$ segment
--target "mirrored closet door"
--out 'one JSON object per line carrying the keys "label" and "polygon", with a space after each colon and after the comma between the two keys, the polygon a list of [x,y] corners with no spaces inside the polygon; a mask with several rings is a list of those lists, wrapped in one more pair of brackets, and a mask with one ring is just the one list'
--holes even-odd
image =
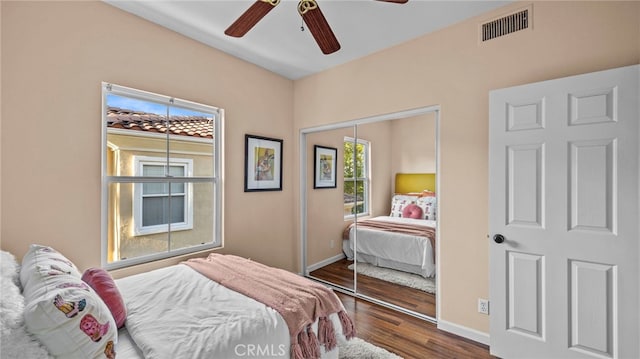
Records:
{"label": "mirrored closet door", "polygon": [[345,218],[351,216],[357,204],[355,196],[344,193],[343,169],[345,165],[344,146],[344,138],[355,138],[355,126],[348,126],[329,130],[313,132],[306,135],[306,191],[306,253],[307,273],[311,276],[351,292],[355,292],[355,282],[353,272],[348,266],[350,262],[345,258],[343,247],[343,233],[345,229]]}
{"label": "mirrored closet door", "polygon": [[[306,275],[363,298],[370,299],[435,321],[436,259],[437,167],[437,108],[424,108],[348,122],[327,128],[305,130],[301,135],[301,149],[305,154],[303,162],[306,185],[302,204],[306,214],[303,219],[303,262],[306,266]],[[328,166],[333,169],[327,173],[326,179],[335,173],[335,185],[323,187],[319,173]]]}

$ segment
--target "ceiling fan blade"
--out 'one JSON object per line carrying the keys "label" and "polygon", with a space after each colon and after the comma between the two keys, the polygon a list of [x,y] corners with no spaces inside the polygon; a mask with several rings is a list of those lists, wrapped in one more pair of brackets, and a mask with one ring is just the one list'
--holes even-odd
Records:
{"label": "ceiling fan blade", "polygon": [[394,3],[403,4],[408,2],[408,0],[376,0],[378,1]]}
{"label": "ceiling fan blade", "polygon": [[242,37],[270,11],[277,5],[279,4],[280,0],[258,0],[250,7],[232,24],[225,30],[225,35],[236,37]]}
{"label": "ceiling fan blade", "polygon": [[339,50],[340,49],[340,45],[338,41],[315,0],[301,0],[298,5],[298,10],[304,21],[320,48],[324,54],[330,54]]}

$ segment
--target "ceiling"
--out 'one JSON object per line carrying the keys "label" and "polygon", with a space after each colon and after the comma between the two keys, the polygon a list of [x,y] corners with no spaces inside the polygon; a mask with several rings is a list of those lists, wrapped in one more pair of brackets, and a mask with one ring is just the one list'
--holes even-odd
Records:
{"label": "ceiling", "polygon": [[256,1],[236,0],[231,1],[213,0],[181,0],[161,1],[139,0],[102,0],[107,3],[213,47],[291,79],[296,79],[313,74],[429,33],[510,3],[511,1],[466,0],[410,0],[405,5],[371,0],[318,0],[319,6],[341,45],[341,50],[329,55],[323,55],[308,29],[301,31],[302,19],[297,12],[297,0],[283,0],[259,22],[242,38],[228,37],[223,31]]}

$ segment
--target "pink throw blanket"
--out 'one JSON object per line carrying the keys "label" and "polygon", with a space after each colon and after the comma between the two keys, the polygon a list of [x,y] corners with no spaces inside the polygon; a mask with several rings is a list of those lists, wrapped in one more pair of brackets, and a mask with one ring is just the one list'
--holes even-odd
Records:
{"label": "pink throw blanket", "polygon": [[[328,316],[334,313],[338,313],[345,338],[350,339],[355,336],[355,328],[339,299],[332,290],[320,284],[288,271],[268,266],[237,256],[212,253],[206,258],[190,259],[184,263],[209,278],[232,290],[254,299],[274,309],[283,317],[288,326],[291,339],[291,359],[314,359],[320,357],[320,346],[323,345],[327,351],[334,349],[337,344],[337,340],[333,325]],[[318,336],[311,329],[311,325],[318,319]]]}

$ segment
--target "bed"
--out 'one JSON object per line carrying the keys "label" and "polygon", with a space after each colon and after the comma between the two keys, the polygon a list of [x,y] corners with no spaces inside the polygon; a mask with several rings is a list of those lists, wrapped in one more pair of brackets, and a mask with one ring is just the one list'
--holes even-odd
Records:
{"label": "bed", "polygon": [[[12,254],[2,251],[3,298],[1,304],[2,312],[3,358],[13,350],[17,355],[31,349],[33,358],[61,357],[66,358],[116,358],[164,358],[338,358],[338,341],[348,340],[355,335],[355,329],[339,299],[329,288],[290,272],[270,267],[237,256],[214,254],[175,265],[115,280],[103,269],[91,268],[81,273],[73,263],[54,249],[46,246],[32,245],[19,267]],[[8,339],[21,337],[20,348],[6,345]],[[12,308],[17,320],[7,321],[5,308]],[[14,297],[5,296],[7,285],[13,287]],[[307,301],[303,297],[311,298],[312,306],[296,304]]]}
{"label": "bed", "polygon": [[345,229],[343,235],[343,251],[348,259],[420,275],[426,278],[436,276],[435,253],[437,200],[435,193],[435,174],[396,174],[395,191],[402,191],[393,195],[391,199],[391,210],[389,216],[380,216],[359,220],[355,223],[349,224]]}

